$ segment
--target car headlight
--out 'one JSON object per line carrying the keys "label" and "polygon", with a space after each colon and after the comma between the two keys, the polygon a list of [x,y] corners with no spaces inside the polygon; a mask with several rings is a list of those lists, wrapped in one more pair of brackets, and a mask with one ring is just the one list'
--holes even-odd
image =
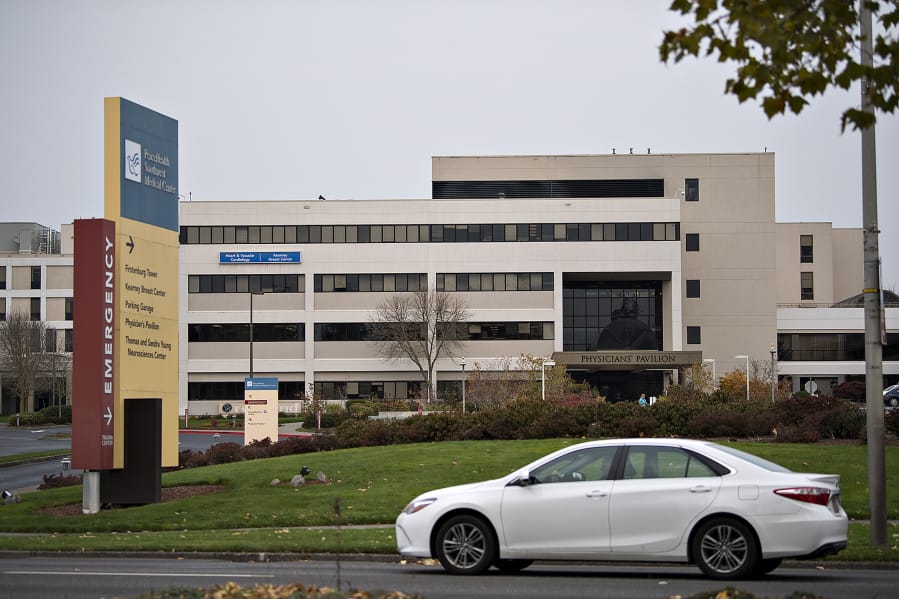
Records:
{"label": "car headlight", "polygon": [[420,499],[416,499],[411,502],[404,508],[403,513],[410,514],[415,513],[427,507],[436,501],[436,498],[424,498]]}

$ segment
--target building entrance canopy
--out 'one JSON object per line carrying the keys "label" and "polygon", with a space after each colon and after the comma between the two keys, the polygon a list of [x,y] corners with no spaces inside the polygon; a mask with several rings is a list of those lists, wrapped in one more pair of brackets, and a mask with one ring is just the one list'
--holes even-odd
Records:
{"label": "building entrance canopy", "polygon": [[657,370],[670,370],[702,363],[702,351],[641,351],[633,351],[553,352],[553,360],[558,364],[564,364],[568,369],[581,370],[627,370],[631,371],[652,369]]}

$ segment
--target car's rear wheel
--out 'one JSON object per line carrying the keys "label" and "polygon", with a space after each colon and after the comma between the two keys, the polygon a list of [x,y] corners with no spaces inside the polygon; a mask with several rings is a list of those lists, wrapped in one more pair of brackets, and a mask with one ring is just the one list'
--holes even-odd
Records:
{"label": "car's rear wheel", "polygon": [[496,559],[493,565],[502,572],[507,573],[513,573],[518,572],[526,568],[532,564],[534,560],[520,559]]}
{"label": "car's rear wheel", "polygon": [[712,518],[700,526],[693,538],[692,551],[694,560],[699,567],[708,577],[721,580],[734,580],[750,576],[757,570],[760,559],[757,542],[751,529],[741,521],[727,517]]}
{"label": "car's rear wheel", "polygon": [[496,543],[491,529],[482,519],[476,516],[466,514],[452,517],[443,524],[438,531],[436,539],[436,551],[438,559],[446,571],[452,574],[479,574],[485,572],[494,563],[497,553]]}

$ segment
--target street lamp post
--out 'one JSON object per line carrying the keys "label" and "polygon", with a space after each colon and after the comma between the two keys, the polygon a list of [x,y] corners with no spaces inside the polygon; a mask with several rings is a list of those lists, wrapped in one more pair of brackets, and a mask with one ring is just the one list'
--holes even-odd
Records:
{"label": "street lamp post", "polygon": [[746,363],[746,371],[745,375],[746,379],[746,399],[749,400],[749,359],[750,359],[748,355],[736,355],[734,359],[745,359]]}
{"label": "street lamp post", "polygon": [[772,403],[775,403],[776,373],[776,349],[774,344],[771,344],[769,350],[771,358],[771,397]]}
{"label": "street lamp post", "polygon": [[253,351],[254,337],[253,302],[253,297],[256,295],[263,295],[263,292],[259,291],[250,291],[249,294],[250,299],[249,310],[249,375],[251,379],[254,378],[254,355]]}
{"label": "street lamp post", "polygon": [[464,356],[460,363],[462,371],[462,409],[463,415],[466,411],[466,379],[465,372],[466,362]]}
{"label": "street lamp post", "polygon": [[541,397],[545,402],[545,368],[548,367],[553,368],[557,364],[552,360],[542,359],[541,364]]}

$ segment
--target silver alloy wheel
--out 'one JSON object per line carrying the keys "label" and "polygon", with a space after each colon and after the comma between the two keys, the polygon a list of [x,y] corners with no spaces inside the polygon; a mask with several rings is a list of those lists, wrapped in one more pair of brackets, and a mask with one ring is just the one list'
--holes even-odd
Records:
{"label": "silver alloy wheel", "polygon": [[471,570],[483,564],[488,547],[488,542],[484,531],[470,522],[464,521],[455,524],[448,529],[441,540],[444,557],[451,565],[460,570]]}
{"label": "silver alloy wheel", "polygon": [[714,573],[721,576],[727,576],[734,575],[744,567],[751,555],[752,547],[745,533],[729,522],[723,522],[711,527],[702,534],[699,550],[701,560]]}

